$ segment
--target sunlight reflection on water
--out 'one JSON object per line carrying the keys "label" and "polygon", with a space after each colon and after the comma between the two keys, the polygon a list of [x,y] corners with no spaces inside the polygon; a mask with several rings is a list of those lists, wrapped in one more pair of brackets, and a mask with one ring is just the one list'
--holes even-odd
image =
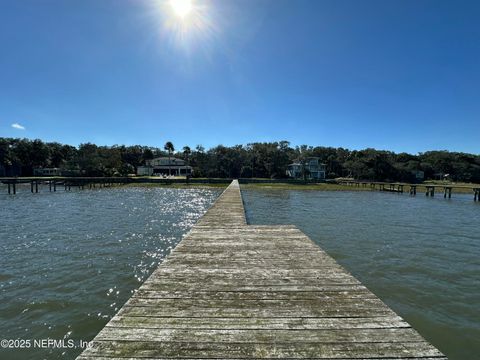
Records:
{"label": "sunlight reflection on water", "polygon": [[[67,338],[89,340],[95,335],[158,265],[214,201],[221,191],[208,189],[120,188],[50,193],[44,187],[39,194],[31,194],[27,191],[20,191],[15,197],[1,194],[0,225],[0,311],[2,318],[0,329],[3,338],[41,339],[45,338],[60,339]],[[9,353],[16,359],[26,359],[43,357],[68,359],[74,358],[78,351],[68,351],[62,356],[60,351],[25,349]]]}

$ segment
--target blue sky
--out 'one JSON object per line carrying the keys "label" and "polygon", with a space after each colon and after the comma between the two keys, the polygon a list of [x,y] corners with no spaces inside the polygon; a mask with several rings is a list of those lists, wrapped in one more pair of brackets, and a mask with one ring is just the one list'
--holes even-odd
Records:
{"label": "blue sky", "polygon": [[37,138],[76,145],[86,142],[108,145],[116,144],[161,146],[171,140],[178,148],[200,144],[208,148],[219,144],[230,145],[261,141],[289,140],[293,145],[306,144],[360,149],[370,147],[415,153],[432,149],[446,149],[480,154],[480,1],[408,0],[395,1],[297,0],[194,0],[194,11],[182,20],[173,14],[167,1],[155,0],[0,0],[0,136]]}

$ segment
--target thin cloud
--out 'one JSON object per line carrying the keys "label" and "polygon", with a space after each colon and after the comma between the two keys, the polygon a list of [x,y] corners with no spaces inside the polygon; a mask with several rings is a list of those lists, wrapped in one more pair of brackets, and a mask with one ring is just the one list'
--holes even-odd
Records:
{"label": "thin cloud", "polygon": [[23,126],[17,123],[14,123],[10,126],[13,128],[20,130],[24,130],[27,129]]}

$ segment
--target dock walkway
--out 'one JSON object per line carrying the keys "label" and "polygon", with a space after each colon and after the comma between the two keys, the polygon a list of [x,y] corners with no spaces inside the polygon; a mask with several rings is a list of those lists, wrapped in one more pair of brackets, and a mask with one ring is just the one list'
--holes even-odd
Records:
{"label": "dock walkway", "polygon": [[229,359],[305,358],[318,359],[446,359],[441,353],[427,342],[406,322],[294,226],[253,226],[247,225],[238,181],[233,181],[216,202],[157,269],[93,340],[93,346],[82,353],[78,359]]}

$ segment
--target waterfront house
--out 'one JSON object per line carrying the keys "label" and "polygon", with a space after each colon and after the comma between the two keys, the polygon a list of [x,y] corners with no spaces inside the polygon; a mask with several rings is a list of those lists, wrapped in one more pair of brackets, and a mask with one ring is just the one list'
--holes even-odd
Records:
{"label": "waterfront house", "polygon": [[146,160],[145,166],[139,166],[137,169],[137,175],[142,176],[168,175],[170,174],[174,176],[192,176],[192,167],[185,164],[185,160],[172,157],[171,158],[165,157],[159,157],[150,160]]}
{"label": "waterfront house", "polygon": [[36,176],[62,176],[63,174],[63,170],[59,168],[34,168],[33,171],[33,175]]}
{"label": "waterfront house", "polygon": [[416,170],[411,172],[417,182],[422,182],[424,180],[425,176],[425,175],[424,171]]}
{"label": "waterfront house", "polygon": [[286,173],[289,177],[296,179],[304,179],[303,172],[305,171],[307,179],[312,180],[325,180],[325,164],[321,164],[318,157],[309,157],[302,161],[297,158],[292,164],[288,165]]}

